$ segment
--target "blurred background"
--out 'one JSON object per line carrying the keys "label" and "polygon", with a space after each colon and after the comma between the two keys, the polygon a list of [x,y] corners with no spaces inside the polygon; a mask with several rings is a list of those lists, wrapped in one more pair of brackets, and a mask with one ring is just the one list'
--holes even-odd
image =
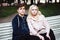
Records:
{"label": "blurred background", "polygon": [[24,3],[22,2],[26,3],[26,12],[27,12],[30,5],[35,4],[39,7],[39,9],[42,13],[43,14],[47,17],[51,16],[60,15],[60,0],[0,0],[0,23],[5,22],[13,21],[12,20],[15,15],[16,15],[17,11],[16,12],[17,8],[16,10],[16,5],[20,3]]}

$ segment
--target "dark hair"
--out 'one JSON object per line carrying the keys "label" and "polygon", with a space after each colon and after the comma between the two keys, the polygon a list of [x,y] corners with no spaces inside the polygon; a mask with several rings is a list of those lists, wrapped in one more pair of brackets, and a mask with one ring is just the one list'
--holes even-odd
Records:
{"label": "dark hair", "polygon": [[19,7],[23,7],[24,5],[24,8],[26,4],[24,3],[21,3],[17,4],[17,9],[19,9]]}

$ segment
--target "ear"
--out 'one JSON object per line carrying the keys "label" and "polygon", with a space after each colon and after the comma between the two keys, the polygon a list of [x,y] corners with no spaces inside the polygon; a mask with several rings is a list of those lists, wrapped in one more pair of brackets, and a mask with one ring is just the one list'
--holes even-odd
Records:
{"label": "ear", "polygon": [[18,13],[18,8],[17,11]]}
{"label": "ear", "polygon": [[17,13],[19,11],[17,8]]}

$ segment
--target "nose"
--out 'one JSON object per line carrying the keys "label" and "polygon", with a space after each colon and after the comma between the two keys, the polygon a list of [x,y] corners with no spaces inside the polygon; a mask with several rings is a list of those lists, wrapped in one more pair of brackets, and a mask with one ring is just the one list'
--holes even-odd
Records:
{"label": "nose", "polygon": [[24,11],[24,9],[21,10]]}

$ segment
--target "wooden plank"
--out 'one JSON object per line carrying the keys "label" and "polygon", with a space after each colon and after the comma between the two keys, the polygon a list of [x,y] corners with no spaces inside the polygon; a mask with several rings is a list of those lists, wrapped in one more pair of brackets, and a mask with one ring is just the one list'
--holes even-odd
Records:
{"label": "wooden plank", "polygon": [[12,26],[11,22],[7,22],[9,23],[0,23],[0,27],[7,27]]}
{"label": "wooden plank", "polygon": [[9,28],[0,28],[0,31],[5,30],[12,30],[12,27],[7,27]]}
{"label": "wooden plank", "polygon": [[58,19],[60,18],[60,15],[55,16],[47,17],[46,18],[47,20]]}
{"label": "wooden plank", "polygon": [[[8,40],[8,39],[12,40],[12,32],[14,31],[12,30],[12,25],[11,22],[8,22],[8,23],[0,23],[0,36],[2,36],[0,37],[0,40]],[[51,29],[53,29],[54,33],[56,37],[58,39],[58,35],[57,34],[59,34],[60,33],[60,15],[57,16],[52,16],[52,17],[46,17],[47,20],[48,20],[48,22],[51,25]],[[57,36],[56,35],[57,35]]]}

